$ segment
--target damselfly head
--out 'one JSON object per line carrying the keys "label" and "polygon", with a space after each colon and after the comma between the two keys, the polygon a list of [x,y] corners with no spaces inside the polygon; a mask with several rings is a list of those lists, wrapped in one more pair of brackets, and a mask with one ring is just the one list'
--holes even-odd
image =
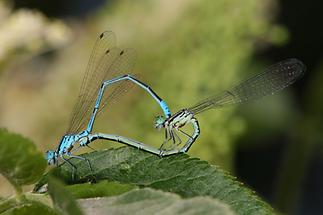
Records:
{"label": "damselfly head", "polygon": [[56,155],[55,151],[46,151],[45,159],[47,160],[48,165],[55,165],[56,163]]}
{"label": "damselfly head", "polygon": [[164,127],[165,118],[162,116],[156,116],[155,119],[155,127],[156,129],[160,129]]}

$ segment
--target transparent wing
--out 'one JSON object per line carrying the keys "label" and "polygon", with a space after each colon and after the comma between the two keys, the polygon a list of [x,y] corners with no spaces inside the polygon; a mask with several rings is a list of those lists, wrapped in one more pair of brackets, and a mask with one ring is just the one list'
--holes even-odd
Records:
{"label": "transparent wing", "polygon": [[97,116],[99,116],[102,112],[102,111],[106,106],[110,106],[112,104],[123,94],[128,92],[134,87],[134,83],[130,81],[126,80],[127,81],[124,81],[113,84],[114,85],[110,87],[114,89],[112,89],[111,90],[109,86],[108,90],[112,92],[107,96],[105,97],[104,101],[101,102],[100,108],[98,111]]}
{"label": "transparent wing", "polygon": [[[86,71],[82,84],[78,100],[75,105],[67,132],[68,133],[77,133],[84,130],[91,116],[97,97],[99,90],[103,81],[111,79],[117,76],[130,73],[135,59],[135,53],[132,49],[122,50],[116,47],[116,39],[114,33],[110,31],[106,31],[99,36],[94,46]],[[108,87],[103,96],[99,111],[110,102],[109,98],[115,99],[127,90],[123,88],[129,85],[122,84],[117,84],[113,87],[111,89]]]}
{"label": "transparent wing", "polygon": [[285,88],[293,83],[300,77],[303,75],[306,69],[305,65],[300,61],[296,59],[288,59],[272,65],[268,68],[262,73],[256,75],[242,82],[234,87],[219,94],[208,98],[204,100],[189,108],[187,108],[195,114],[200,113],[209,109],[216,108],[231,104],[240,103],[247,101],[259,99],[267,95],[273,94]]}

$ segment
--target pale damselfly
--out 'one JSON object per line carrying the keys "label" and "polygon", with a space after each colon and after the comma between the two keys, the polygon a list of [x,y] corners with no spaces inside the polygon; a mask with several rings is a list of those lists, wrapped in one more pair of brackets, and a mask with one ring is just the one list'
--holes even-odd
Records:
{"label": "pale damselfly", "polygon": [[[253,76],[246,80],[241,82],[232,88],[214,96],[207,98],[188,108],[185,108],[177,112],[169,117],[157,116],[155,120],[155,127],[159,129],[165,128],[165,140],[159,149],[159,155],[163,156],[187,152],[200,134],[200,130],[198,121],[195,116],[198,114],[210,109],[218,108],[233,104],[259,99],[265,96],[273,94],[287,87],[293,83],[305,73],[306,67],[302,62],[294,58],[292,58],[277,63],[269,67],[262,72]],[[181,128],[187,124],[191,124],[194,131],[191,135],[181,129]],[[180,132],[188,138],[187,142],[180,148],[177,146],[180,146],[182,142],[177,132]],[[170,149],[166,149],[166,145],[169,141],[173,141]]]}

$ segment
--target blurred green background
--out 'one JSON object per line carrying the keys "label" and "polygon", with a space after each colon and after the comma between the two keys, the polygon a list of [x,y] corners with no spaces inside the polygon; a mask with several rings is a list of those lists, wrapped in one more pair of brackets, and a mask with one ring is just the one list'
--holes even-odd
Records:
{"label": "blurred green background", "polygon": [[[139,79],[148,84],[167,102],[173,112],[192,105],[200,100],[216,93],[280,60],[292,57],[300,58],[307,66],[308,70],[304,78],[278,95],[272,96],[255,103],[204,112],[198,116],[202,133],[189,152],[191,156],[206,160],[230,172],[265,199],[278,210],[292,214],[323,214],[323,190],[321,183],[323,177],[322,134],[322,103],[323,60],[321,52],[323,34],[319,24],[323,17],[319,10],[323,5],[318,1],[307,2],[274,0],[256,1],[221,0],[215,1],[185,0],[95,1],[83,0],[40,2],[32,0],[22,1],[0,1],[0,88],[1,92],[0,115],[0,126],[21,134],[33,140],[42,151],[55,148],[67,128],[71,111],[77,98],[80,85],[92,47],[98,34],[105,30],[115,31],[120,47],[131,47],[137,50],[138,57],[133,73],[139,75]],[[153,124],[154,116],[161,113],[160,109],[142,90],[136,88],[109,107],[96,123],[95,131],[125,135],[157,146],[163,139],[163,132],[154,131]],[[0,177],[0,195],[11,195],[10,186]],[[102,142],[95,144],[94,148],[109,148],[117,144]]]}

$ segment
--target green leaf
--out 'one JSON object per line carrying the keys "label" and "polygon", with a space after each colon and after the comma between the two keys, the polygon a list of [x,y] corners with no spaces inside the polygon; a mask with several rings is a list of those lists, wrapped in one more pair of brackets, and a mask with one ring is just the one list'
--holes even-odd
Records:
{"label": "green leaf", "polygon": [[64,214],[69,215],[81,215],[83,214],[81,210],[78,207],[71,194],[66,190],[61,182],[56,179],[52,177],[50,177],[48,181],[48,187],[49,193],[54,203],[55,208]]}
{"label": "green leaf", "polygon": [[17,203],[16,199],[12,198],[8,199],[4,199],[0,201],[0,213],[2,213],[7,210],[15,206]]}
{"label": "green leaf", "polygon": [[112,196],[119,195],[129,191],[137,187],[133,185],[123,184],[122,184],[115,182],[110,182],[106,180],[105,180],[95,184],[78,184],[67,186],[66,187],[67,190],[71,193],[74,198],[88,198],[95,197]]}
{"label": "green leaf", "polygon": [[[139,150],[128,147],[123,147],[118,149],[98,151],[82,155],[90,160],[93,168],[93,172],[90,171],[87,163],[79,159],[70,159],[77,167],[76,178],[74,182],[71,177],[71,169],[69,165],[64,164],[59,168],[55,170],[55,174],[59,176],[69,184],[86,182],[95,176],[97,180],[106,179],[123,183],[134,184],[140,186],[153,188],[176,193],[185,198],[199,196],[210,196],[226,203],[238,214],[244,214],[248,215],[255,214],[272,214],[273,210],[270,206],[255,195],[253,191],[245,187],[233,177],[219,168],[211,165],[204,161],[194,158],[190,158],[188,155],[184,154],[162,158]],[[46,176],[35,186],[35,191],[41,188],[46,182]]]}
{"label": "green leaf", "polygon": [[16,214],[18,215],[22,215],[26,214],[27,215],[31,214],[52,215],[56,215],[60,214],[58,212],[43,204],[39,202],[26,200],[21,202],[15,201],[17,200],[12,198],[10,199],[4,200],[0,202],[0,211],[1,215],[12,215]]}
{"label": "green leaf", "polygon": [[177,195],[146,188],[139,190],[134,190],[119,196],[113,197],[96,198],[90,199],[78,200],[79,205],[82,207],[86,214],[126,214],[131,214],[135,215],[146,214],[156,214],[165,215],[172,214],[176,215],[183,214],[189,214],[193,215],[198,214],[209,215],[232,215],[234,214],[228,205],[209,197],[198,197],[183,199]]}
{"label": "green leaf", "polygon": [[0,129],[0,173],[4,175],[16,188],[22,185],[26,185],[31,184],[37,181],[43,173],[46,167],[46,163],[41,152],[37,151],[36,147],[31,140],[25,138],[20,135],[11,133],[4,129]]}

